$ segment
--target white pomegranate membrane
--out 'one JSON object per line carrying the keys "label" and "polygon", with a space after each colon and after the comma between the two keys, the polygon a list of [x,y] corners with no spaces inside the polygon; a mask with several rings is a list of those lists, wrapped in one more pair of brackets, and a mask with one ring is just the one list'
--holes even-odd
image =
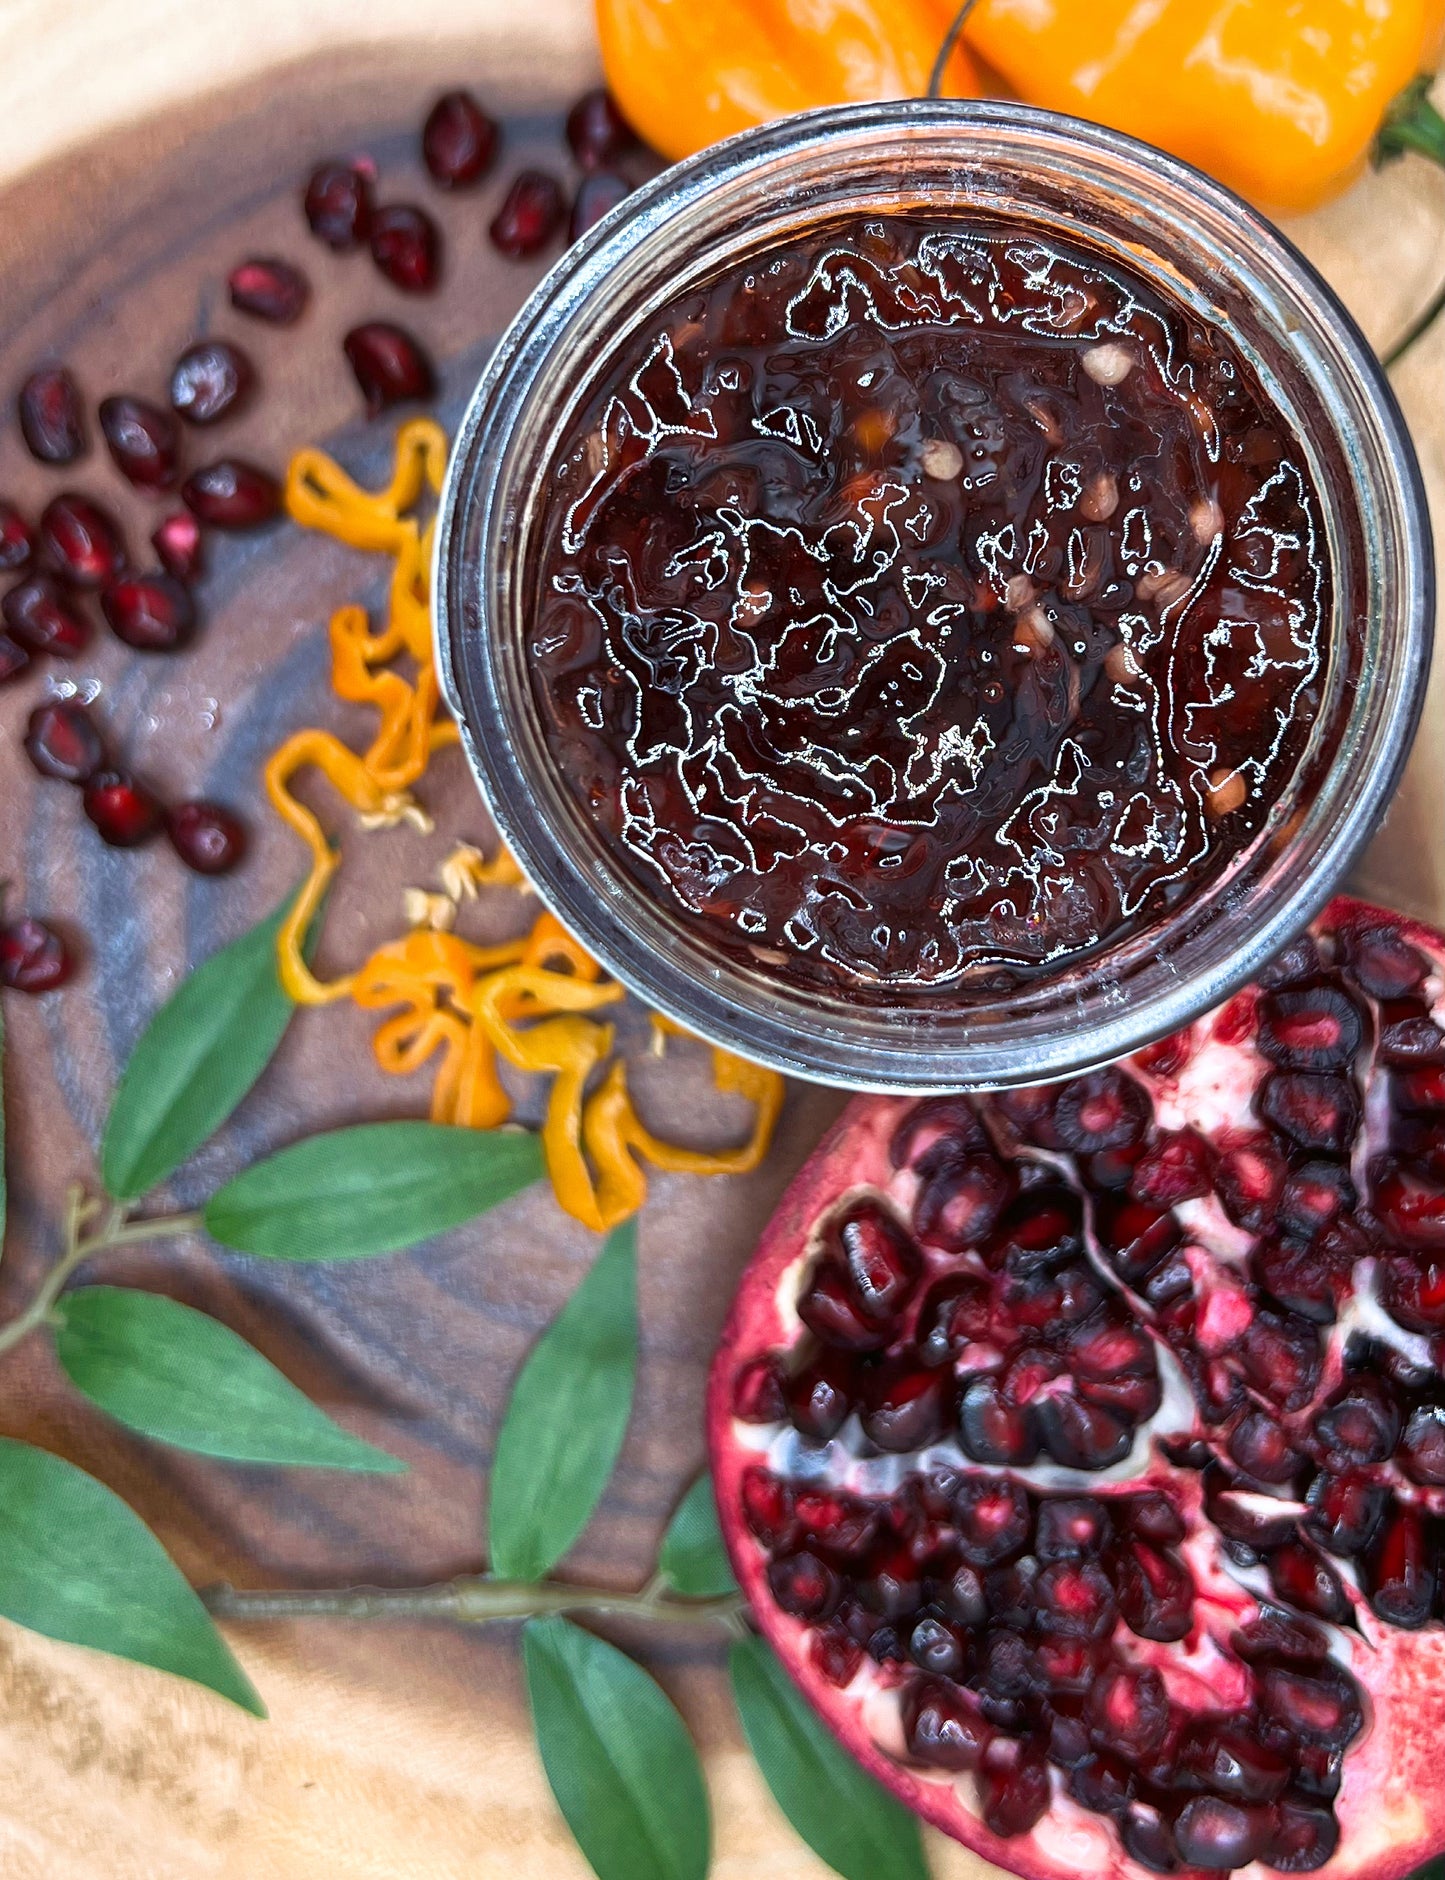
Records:
{"label": "white pomegranate membrane", "polygon": [[1445,1575],[1445,937],[1380,910],[1342,899],[1260,979],[1211,1016],[1118,1066],[1059,1085],[981,1099],[863,1099],[854,1103],[790,1188],[743,1280],[714,1368],[708,1416],[719,1511],[735,1566],[760,1626],[841,1741],[913,1809],[1003,1867],[1047,1880],[1249,1870],[1398,1879],[1445,1846]]}

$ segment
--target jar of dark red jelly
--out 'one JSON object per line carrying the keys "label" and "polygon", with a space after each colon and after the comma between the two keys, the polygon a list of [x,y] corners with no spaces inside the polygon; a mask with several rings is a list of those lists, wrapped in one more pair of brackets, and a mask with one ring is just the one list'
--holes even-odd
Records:
{"label": "jar of dark red jelly", "polygon": [[647,184],[566,254],[503,337],[466,413],[444,498],[437,550],[439,664],[471,764],[504,838],[547,903],[616,977],[694,1032],[791,1074],[863,1089],[954,1090],[1071,1076],[1179,1028],[1249,977],[1320,908],[1385,813],[1413,733],[1429,661],[1434,579],[1420,478],[1406,431],[1374,356],[1326,285],[1273,227],[1210,180],[1126,136],[1007,103],[922,101],[816,112],[734,138]]}

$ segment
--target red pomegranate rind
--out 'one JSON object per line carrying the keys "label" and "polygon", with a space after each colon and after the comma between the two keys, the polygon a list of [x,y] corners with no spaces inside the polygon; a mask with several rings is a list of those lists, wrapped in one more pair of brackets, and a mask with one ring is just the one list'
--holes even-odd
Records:
{"label": "red pomegranate rind", "polygon": [[[709,1383],[709,1438],[723,1535],[758,1624],[832,1731],[875,1776],[917,1812],[1004,1869],[1039,1880],[1143,1880],[1148,1873],[1319,1872],[1338,1880],[1401,1880],[1445,1847],[1445,1376],[1445,938],[1419,923],[1341,899],[1255,990],[1099,1080],[992,1100],[855,1100],[787,1191],[740,1286]],[[866,1217],[871,1202],[890,1244],[916,1248],[886,1264],[906,1296],[849,1290],[840,1223]],[[967,1451],[971,1392],[987,1388],[994,1428],[1021,1417],[1036,1462],[991,1467]],[[1121,1419],[1128,1454],[1086,1430],[1082,1469],[1053,1462],[1062,1405],[1070,1419]],[[911,1454],[897,1441],[917,1400],[921,1440],[933,1437],[939,1400],[955,1405],[957,1434]],[[823,1418],[802,1372],[827,1374],[832,1395]],[[1151,1253],[1129,1209],[1168,1223]],[[1083,1195],[1083,1226],[1071,1226],[1059,1189]],[[884,1405],[883,1444],[862,1434]],[[1040,1757],[1050,1792],[1038,1814]]]}

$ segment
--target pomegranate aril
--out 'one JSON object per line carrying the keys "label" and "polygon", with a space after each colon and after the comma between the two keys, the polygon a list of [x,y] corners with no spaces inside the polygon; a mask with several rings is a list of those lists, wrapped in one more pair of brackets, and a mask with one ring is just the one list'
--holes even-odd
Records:
{"label": "pomegranate aril", "polygon": [[1377,1055],[1380,1062],[1402,1070],[1445,1063],[1445,1034],[1435,1022],[1428,1006],[1418,1000],[1395,1000],[1381,1007]]}
{"label": "pomegranate aril", "polygon": [[1047,1497],[1041,1504],[1038,1512],[1035,1553],[1043,1561],[1073,1560],[1102,1554],[1112,1538],[1112,1526],[1108,1511],[1100,1500],[1082,1497]]}
{"label": "pomegranate aril", "polygon": [[1274,1240],[1264,1242],[1255,1250],[1251,1264],[1254,1278],[1261,1288],[1291,1312],[1315,1324],[1328,1325],[1337,1317],[1337,1290],[1328,1267],[1307,1243]]}
{"label": "pomegranate aril", "polygon": [[486,113],[471,94],[458,88],[439,97],[425,120],[421,142],[423,161],[432,178],[444,188],[461,188],[475,183],[488,171],[495,157],[499,136],[497,123]]}
{"label": "pomegranate aril", "polygon": [[1126,1285],[1134,1286],[1154,1270],[1180,1243],[1182,1236],[1180,1227],[1172,1213],[1160,1211],[1148,1203],[1128,1199],[1118,1203],[1101,1203],[1096,1213],[1097,1230],[1110,1267]]}
{"label": "pomegranate aril", "polygon": [[200,577],[202,558],[202,540],[199,520],[187,511],[179,511],[163,519],[152,534],[151,542],[165,571],[174,578],[189,585]]}
{"label": "pomegranate aril", "polygon": [[1145,1149],[1132,1168],[1128,1190],[1134,1198],[1164,1210],[1207,1193],[1210,1185],[1210,1153],[1204,1141],[1191,1130],[1164,1132]]}
{"label": "pomegranate aril", "polygon": [[821,1443],[829,1441],[843,1425],[852,1407],[851,1380],[845,1367],[835,1358],[825,1355],[810,1363],[792,1377],[782,1382],[777,1394],[779,1406],[777,1417],[769,1416],[753,1420],[773,1421],[787,1415],[798,1432],[810,1440]]}
{"label": "pomegranate aril", "polygon": [[1194,1580],[1188,1568],[1177,1555],[1139,1540],[1131,1540],[1118,1551],[1115,1580],[1121,1617],[1136,1635],[1156,1642],[1171,1643],[1187,1637],[1193,1626]]}
{"label": "pomegranate aril", "polygon": [[19,510],[12,504],[0,497],[0,572],[7,573],[15,572],[27,566],[33,554],[34,540],[31,528]]}
{"label": "pomegranate aril", "polygon": [[228,276],[228,287],[231,303],[237,310],[274,325],[288,326],[295,323],[303,313],[309,297],[309,285],[303,273],[291,263],[276,257],[254,257],[238,265]]}
{"label": "pomegranate aril", "polygon": [[194,472],[186,481],[181,492],[186,505],[202,523],[228,530],[243,530],[257,527],[273,519],[281,510],[281,490],[275,479],[267,472],[241,459],[221,459]]}
{"label": "pomegranate aril", "polygon": [[1412,1247],[1423,1248],[1445,1247],[1445,1184],[1429,1179],[1417,1170],[1407,1167],[1397,1167],[1383,1175],[1376,1185],[1374,1199],[1375,1208],[1384,1224],[1397,1239]]}
{"label": "pomegranate aril", "polygon": [[971,1276],[941,1281],[925,1298],[918,1316],[916,1340],[919,1355],[924,1364],[947,1365],[971,1344],[980,1343],[989,1338],[992,1309],[992,1289],[987,1281]]}
{"label": "pomegranate aril", "polygon": [[1356,1478],[1335,1476],[1321,1473],[1310,1486],[1307,1498],[1310,1511],[1303,1523],[1304,1530],[1311,1539],[1334,1555],[1347,1558],[1357,1556],[1367,1547],[1379,1524],[1386,1502],[1386,1490],[1380,1485]]}
{"label": "pomegranate aril", "polygon": [[809,1653],[812,1664],[826,1681],[838,1688],[845,1688],[852,1680],[862,1663],[864,1654],[860,1646],[834,1625],[830,1625],[814,1633],[810,1643]]}
{"label": "pomegranate aril", "polygon": [[1288,1607],[1336,1625],[1350,1624],[1353,1617],[1353,1607],[1345,1587],[1338,1574],[1320,1555],[1302,1542],[1294,1542],[1275,1549],[1269,1554],[1267,1562],[1270,1580],[1276,1597]]}
{"label": "pomegranate aril", "polygon": [[1094,1812],[1111,1815],[1119,1815],[1134,1798],[1137,1785],[1134,1773],[1118,1759],[1105,1755],[1093,1755],[1070,1772],[1066,1785],[1071,1796],[1082,1806]]}
{"label": "pomegranate aril", "polygon": [[1293,1752],[1296,1760],[1295,1781],[1301,1795],[1317,1800],[1331,1801],[1338,1795],[1342,1780],[1344,1755],[1342,1751],[1325,1749],[1316,1745],[1295,1743]]}
{"label": "pomegranate aril", "polygon": [[767,1547],[780,1548],[791,1545],[798,1532],[794,1509],[794,1496],[790,1486],[759,1465],[745,1471],[741,1486],[741,1499],[744,1516],[753,1535]]}
{"label": "pomegranate aril", "polygon": [[822,1560],[807,1552],[770,1561],[767,1572],[769,1587],[774,1599],[782,1610],[797,1618],[809,1621],[825,1620],[836,1609],[842,1590],[838,1576]]}
{"label": "pomegranate aril", "polygon": [[1311,934],[1305,933],[1297,937],[1257,975],[1257,984],[1263,990],[1275,990],[1303,980],[1311,980],[1319,976],[1325,966],[1319,947]]}
{"label": "pomegranate aril", "polygon": [[204,426],[218,421],[235,411],[244,402],[255,380],[250,360],[236,345],[218,338],[195,343],[180,355],[172,371],[169,394],[173,409],[190,423]]}
{"label": "pomegranate aril", "polygon": [[1418,991],[1428,974],[1428,962],[1420,951],[1408,943],[1398,931],[1387,928],[1360,930],[1342,930],[1337,938],[1346,969],[1357,985],[1369,996],[1382,1002],[1408,997]]}
{"label": "pomegranate aril", "polygon": [[1360,1118],[1359,1092],[1351,1081],[1339,1075],[1276,1071],[1265,1079],[1256,1098],[1258,1113],[1302,1149],[1342,1154],[1348,1151],[1358,1130]]}
{"label": "pomegranate aril", "polygon": [[769,1355],[752,1360],[739,1370],[733,1384],[732,1407],[734,1415],[743,1421],[767,1424],[781,1422],[787,1411],[782,1372],[776,1360]]}
{"label": "pomegranate aril", "polygon": [[106,511],[84,495],[65,493],[48,503],[40,516],[38,539],[40,554],[46,565],[72,586],[90,589],[100,587],[120,572],[125,563],[125,550],[118,526]]}
{"label": "pomegranate aril", "polygon": [[901,1316],[913,1293],[922,1270],[922,1256],[905,1227],[879,1205],[866,1201],[848,1209],[840,1218],[828,1240],[840,1251],[852,1294],[864,1316],[877,1325],[893,1323]]}
{"label": "pomegranate aril", "polygon": [[910,1635],[908,1650],[912,1662],[925,1672],[957,1680],[963,1675],[968,1659],[967,1641],[958,1628],[937,1617],[928,1614],[916,1623]]}
{"label": "pomegranate aril", "polygon": [[1035,1583],[1038,1623],[1043,1630],[1067,1638],[1101,1640],[1113,1630],[1116,1614],[1115,1590],[1107,1574],[1097,1562],[1087,1561],[1057,1561],[1043,1568]]}
{"label": "pomegranate aril", "polygon": [[1257,1233],[1272,1225],[1287,1173],[1285,1161],[1278,1149],[1268,1138],[1258,1137],[1229,1149],[1219,1161],[1216,1176],[1217,1191],[1225,1211],[1236,1224]]}
{"label": "pomegranate aril", "polygon": [[1175,1821],[1174,1836],[1180,1856],[1187,1863],[1209,1872],[1224,1872],[1251,1864],[1266,1850],[1274,1835],[1274,1817],[1269,1810],[1213,1796],[1200,1796],[1187,1803]]}
{"label": "pomegranate aril", "polygon": [[565,123],[567,141],[578,164],[586,170],[595,170],[614,162],[637,143],[636,135],[606,88],[597,88],[582,95],[569,110]]}
{"label": "pomegranate aril", "polygon": [[1122,1515],[1132,1533],[1158,1547],[1173,1546],[1185,1538],[1186,1526],[1178,1511],[1165,1494],[1154,1491],[1130,1497],[1116,1506],[1116,1512]]}
{"label": "pomegranate aril", "polygon": [[74,658],[88,645],[91,635],[90,624],[77,602],[63,591],[54,579],[44,574],[32,574],[8,590],[0,604],[0,612],[10,636],[30,653],[51,655],[66,659]]}
{"label": "pomegranate aril", "polygon": [[98,771],[106,758],[101,737],[84,706],[76,701],[58,701],[39,706],[30,714],[24,745],[34,767],[44,777],[84,786]]}
{"label": "pomegranate aril", "polygon": [[1341,1750],[1349,1746],[1364,1724],[1357,1687],[1347,1672],[1327,1665],[1311,1673],[1284,1666],[1265,1669],[1257,1685],[1261,1712],[1291,1736],[1326,1749]]}
{"label": "pomegranate aril", "polygon": [[396,286],[407,292],[429,292],[436,286],[440,263],[440,233],[433,219],[416,205],[396,204],[380,208],[371,216],[370,245],[373,259],[381,272]]}
{"label": "pomegranate aril", "polygon": [[1026,1276],[1049,1270],[1079,1257],[1082,1250],[1082,1211],[1078,1198],[1067,1189],[1050,1186],[1032,1189],[1022,1194],[1005,1213],[986,1255],[991,1265],[1004,1265],[1013,1275]]}
{"label": "pomegranate aril", "polygon": [[1364,1562],[1362,1577],[1373,1612],[1393,1626],[1416,1630],[1430,1618],[1436,1587],[1436,1565],[1422,1515],[1414,1508],[1398,1505],[1384,1520]]}
{"label": "pomegranate aril", "polygon": [[571,242],[577,241],[616,207],[631,193],[632,186],[626,177],[614,170],[602,169],[590,173],[583,178],[574,197],[569,219],[568,237]]}
{"label": "pomegranate aril", "polygon": [[1103,1748],[1138,1759],[1147,1757],[1163,1743],[1169,1724],[1169,1704],[1163,1680],[1155,1668],[1114,1667],[1097,1680],[1088,1694],[1088,1711],[1094,1740]]}
{"label": "pomegranate aril", "polygon": [[1367,1375],[1354,1375],[1332,1394],[1314,1420],[1314,1433],[1327,1467],[1336,1471],[1386,1461],[1393,1452],[1400,1437],[1401,1417],[1399,1406],[1389,1385],[1379,1378]]}
{"label": "pomegranate aril", "polygon": [[977,1769],[995,1733],[963,1694],[940,1682],[926,1678],[916,1680],[903,1692],[902,1711],[904,1737],[910,1757],[928,1766],[958,1772]]}
{"label": "pomegranate aril", "polygon": [[1228,1438],[1228,1453],[1241,1470],[1258,1481],[1274,1485],[1291,1484],[1298,1475],[1302,1461],[1282,1426],[1262,1410],[1253,1408],[1246,1411]]}
{"label": "pomegranate aril", "polygon": [[879,1369],[866,1379],[860,1421],[865,1437],[879,1449],[897,1453],[916,1451],[940,1440],[952,1420],[953,1402],[952,1380],[938,1369],[919,1369],[905,1360]]}
{"label": "pomegranate aril", "polygon": [[830,1256],[819,1261],[797,1307],[800,1319],[824,1344],[850,1351],[879,1350],[889,1342],[888,1326],[880,1326],[864,1315],[855,1297],[847,1271],[839,1259]]}
{"label": "pomegranate aril", "polygon": [[161,806],[148,791],[125,773],[102,770],[85,785],[83,800],[84,813],[108,845],[127,848],[137,846],[151,837],[161,823]]}
{"label": "pomegranate aril", "polygon": [[1248,1663],[1266,1665],[1278,1660],[1293,1666],[1309,1668],[1325,1665],[1330,1645],[1327,1636],[1313,1621],[1266,1606],[1256,1617],[1231,1634],[1231,1649]]}
{"label": "pomegranate aril", "polygon": [[[1423,1113],[1433,1117],[1445,1109],[1445,1068],[1433,1066],[1398,1073],[1391,1079],[1391,1093],[1396,1107],[1408,1113]],[[1431,1139],[1434,1131],[1426,1131],[1426,1141]]]}
{"label": "pomegranate aril", "polygon": [[996,1379],[984,1376],[969,1383],[962,1396],[959,1412],[960,1441],[966,1453],[977,1462],[1003,1467],[1026,1467],[1034,1461],[1038,1452],[1038,1437],[1031,1410],[1007,1402]]}
{"label": "pomegranate aril", "polygon": [[113,396],[101,401],[98,412],[101,431],[114,464],[133,485],[146,490],[161,490],[173,487],[177,475],[179,439],[173,417],[148,401],[128,396]]}
{"label": "pomegranate aril", "polygon": [[1386,1309],[1395,1320],[1407,1329],[1429,1334],[1445,1331],[1445,1264],[1435,1258],[1423,1264],[1413,1259],[1397,1258],[1382,1263],[1380,1298]]}
{"label": "pomegranate aril", "polygon": [[1151,1118],[1151,1101],[1141,1085],[1119,1069],[1109,1068],[1070,1081],[1059,1089],[1053,1105],[1053,1126],[1062,1145],[1073,1152],[1090,1154],[1129,1146],[1142,1140]]}
{"label": "pomegranate aril", "polygon": [[1173,1873],[1178,1871],[1180,1863],[1171,1827],[1157,1808],[1137,1801],[1130,1805],[1120,1825],[1121,1839],[1126,1852],[1140,1865],[1150,1872]]}
{"label": "pomegranate aril", "polygon": [[1308,1241],[1343,1212],[1353,1211],[1357,1203],[1357,1195],[1348,1170],[1338,1163],[1311,1160],[1289,1175],[1285,1182],[1278,1209],[1278,1223],[1284,1233]]}
{"label": "pomegranate aril", "polygon": [[78,459],[87,447],[80,390],[70,373],[64,367],[49,367],[33,373],[22,385],[16,404],[22,436],[31,455],[45,464],[66,465]]}
{"label": "pomegranate aril", "polygon": [[941,1601],[946,1611],[961,1624],[972,1630],[984,1625],[988,1617],[987,1597],[983,1580],[975,1568],[965,1565],[957,1568],[942,1592]]}
{"label": "pomegranate aril", "polygon": [[1429,1486],[1445,1486],[1445,1407],[1436,1402],[1418,1406],[1412,1413],[1403,1436],[1400,1459],[1403,1469],[1412,1481]]}
{"label": "pomegranate aril", "polygon": [[1261,1552],[1284,1544],[1295,1537],[1297,1512],[1294,1504],[1281,1502],[1273,1497],[1231,1484],[1218,1467],[1206,1471],[1205,1511],[1208,1520],[1224,1537]]}
{"label": "pomegranate aril", "polygon": [[434,389],[434,375],[428,357],[414,338],[402,329],[389,322],[367,322],[348,331],[342,344],[345,354],[364,397],[368,416],[374,417],[397,403],[428,398]]}
{"label": "pomegranate aril", "polygon": [[1258,1311],[1239,1339],[1239,1351],[1245,1375],[1252,1387],[1287,1411],[1300,1409],[1311,1400],[1318,1384],[1323,1361],[1322,1344],[1315,1326],[1306,1320]]}
{"label": "pomegranate aril", "polygon": [[919,1580],[916,1564],[904,1545],[893,1545],[871,1560],[868,1572],[855,1583],[858,1596],[867,1607],[889,1621],[909,1618],[918,1611],[923,1602],[923,1589]]}
{"label": "pomegranate aril", "polygon": [[1343,1070],[1353,1063],[1364,1037],[1364,1015],[1346,993],[1336,986],[1318,985],[1267,993],[1259,1003],[1258,1049],[1272,1063],[1284,1069],[1319,1072]]}
{"label": "pomegranate aril", "polygon": [[358,165],[334,160],[318,166],[307,182],[303,197],[303,209],[311,232],[337,253],[352,250],[366,240],[372,215],[371,179]]}
{"label": "pomegranate aril", "polygon": [[179,804],[166,812],[166,832],[173,848],[182,861],[195,872],[211,876],[223,874],[234,868],[244,856],[247,840],[244,825],[230,811],[212,802],[197,800]]}
{"label": "pomegranate aril", "polygon": [[1324,1866],[1334,1854],[1339,1844],[1339,1824],[1331,1809],[1302,1797],[1285,1797],[1276,1809],[1274,1835],[1262,1858],[1267,1867],[1286,1874],[1313,1872]]}
{"label": "pomegranate aril", "polygon": [[1057,1699],[1082,1697],[1090,1689],[1099,1669],[1099,1650],[1088,1640],[1045,1635],[1036,1642],[1035,1655],[1039,1675]]}
{"label": "pomegranate aril", "polygon": [[21,677],[32,661],[29,651],[8,633],[0,630],[0,686]]}
{"label": "pomegranate aril", "polygon": [[980,1568],[995,1565],[1021,1552],[1028,1540],[1032,1524],[1032,1511],[1026,1490],[1006,1478],[967,1476],[959,1486],[954,1506],[954,1518],[962,1553],[969,1564]]}
{"label": "pomegranate aril", "polygon": [[999,1771],[985,1771],[981,1784],[982,1815],[987,1828],[1002,1838],[1010,1838],[1027,1833],[1035,1827],[1047,1809],[1051,1795],[1051,1784],[1047,1762],[1035,1751],[1023,1750],[1011,1768]]}
{"label": "pomegranate aril", "polygon": [[1081,1262],[1025,1278],[1005,1274],[999,1286],[998,1299],[1004,1316],[992,1330],[996,1342],[1012,1328],[1060,1337],[1092,1318],[1105,1299],[1104,1287],[1091,1268]]}
{"label": "pomegranate aril", "polygon": [[1125,1416],[1068,1394],[1044,1396],[1035,1407],[1035,1423],[1042,1446],[1060,1466],[1091,1472],[1111,1467],[1129,1454],[1134,1438],[1134,1423]]}
{"label": "pomegranate aril", "polygon": [[145,574],[120,576],[104,589],[100,602],[106,619],[116,637],[138,651],[172,652],[188,642],[195,628],[195,610],[187,590],[172,576],[159,570]]}
{"label": "pomegranate aril", "polygon": [[1207,1721],[1185,1751],[1189,1773],[1210,1791],[1247,1803],[1269,1803],[1282,1795],[1292,1776],[1291,1763],[1252,1737],[1243,1726],[1218,1725]]}
{"label": "pomegranate aril", "polygon": [[34,918],[25,918],[0,927],[0,985],[29,994],[39,994],[53,990],[67,982],[74,973],[74,961],[63,939],[54,929]]}
{"label": "pomegranate aril", "polygon": [[489,226],[489,238],[500,253],[512,258],[524,258],[537,252],[553,237],[564,219],[565,203],[561,188],[555,178],[541,170],[525,169],[516,177]]}
{"label": "pomegranate aril", "polygon": [[878,1536],[881,1521],[877,1510],[865,1502],[823,1489],[799,1487],[794,1495],[793,1512],[806,1545],[820,1552],[835,1562],[854,1562],[869,1552]]}
{"label": "pomegranate aril", "polygon": [[1017,1176],[994,1155],[976,1153],[944,1158],[922,1183],[914,1209],[918,1236],[927,1244],[955,1254],[978,1246],[992,1233],[1017,1191]]}

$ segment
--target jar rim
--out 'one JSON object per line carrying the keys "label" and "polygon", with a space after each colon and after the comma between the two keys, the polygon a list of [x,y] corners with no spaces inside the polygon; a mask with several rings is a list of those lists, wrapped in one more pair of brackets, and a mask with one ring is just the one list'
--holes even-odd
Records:
{"label": "jar rim", "polygon": [[[997,1087],[1077,1075],[1176,1031],[1251,977],[1321,909],[1380,822],[1404,765],[1423,700],[1433,625],[1433,560],[1423,487],[1410,438],[1382,369],[1348,313],[1314,268],[1267,219],[1192,167],[1116,131],[1027,106],[991,100],[936,100],[830,107],[748,130],[663,173],[627,198],[556,263],[503,336],[471,399],[453,450],[435,538],[437,665],[470,766],[502,836],[547,905],[617,979],[693,1033],[789,1074],[851,1089],[917,1092]],[[1271,837],[1272,855],[1206,883],[1169,919],[994,1001],[949,1005],[936,993],[868,1005],[782,983],[702,941],[618,866],[562,800],[526,687],[525,535],[547,450],[596,378],[585,377],[586,336],[607,333],[608,348],[678,290],[678,268],[705,266],[709,240],[768,246],[770,227],[866,213],[858,198],[872,165],[896,163],[894,207],[950,203],[950,214],[1008,214],[989,193],[1063,175],[1086,196],[1092,187],[1165,255],[1192,257],[1202,288],[1172,259],[1174,294],[1238,295],[1230,332],[1294,426],[1293,393],[1324,415],[1348,470],[1343,489],[1320,486],[1339,548],[1340,506],[1352,502],[1368,597],[1364,653],[1317,797],[1301,807],[1295,832]],[[1339,655],[1352,601],[1337,580],[1330,641]],[[1259,321],[1253,340],[1239,329],[1241,316]]]}

